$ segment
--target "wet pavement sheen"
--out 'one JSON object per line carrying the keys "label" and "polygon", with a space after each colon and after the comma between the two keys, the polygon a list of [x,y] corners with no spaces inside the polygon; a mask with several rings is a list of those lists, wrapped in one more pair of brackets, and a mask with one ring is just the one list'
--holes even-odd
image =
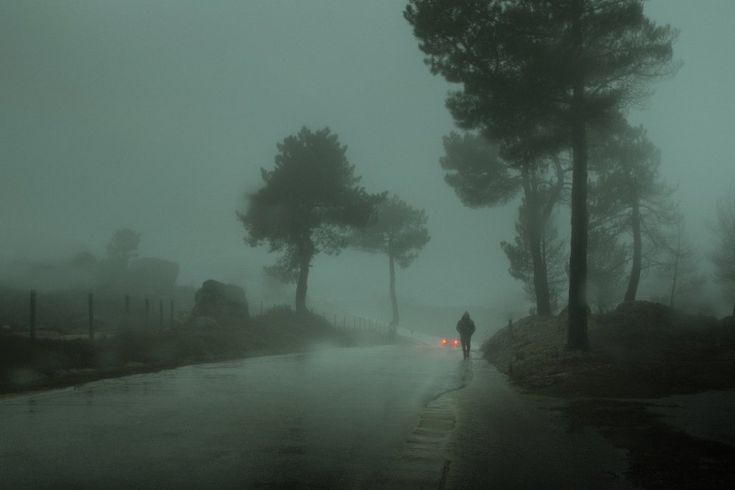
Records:
{"label": "wet pavement sheen", "polygon": [[459,357],[430,347],[391,346],[355,349],[327,349],[301,354],[256,358],[224,363],[190,366],[162,372],[94,382],[75,388],[0,399],[0,480],[2,488],[324,488],[368,488],[385,477],[419,420],[425,401],[455,382]]}
{"label": "wet pavement sheen", "polygon": [[446,350],[427,345],[341,349],[322,349],[307,353],[192,366],[154,373],[94,382],[70,389],[0,398],[0,489],[48,488],[224,489],[248,488],[571,488],[575,477],[601,488],[625,488],[619,475],[622,456],[593,433],[569,434],[546,401],[520,394],[483,360],[463,361],[457,349]]}

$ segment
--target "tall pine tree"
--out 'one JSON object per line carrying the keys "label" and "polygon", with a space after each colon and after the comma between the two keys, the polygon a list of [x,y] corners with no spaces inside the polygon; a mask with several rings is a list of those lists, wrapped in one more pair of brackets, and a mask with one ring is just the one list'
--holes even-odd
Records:
{"label": "tall pine tree", "polygon": [[587,194],[588,162],[587,131],[590,125],[601,124],[644,94],[647,82],[672,70],[672,43],[676,33],[668,26],[657,26],[643,14],[643,0],[410,0],[403,14],[412,27],[432,72],[462,86],[450,95],[447,104],[458,125],[466,129],[479,128],[490,137],[504,141],[519,140],[518,148],[537,148],[562,143],[572,150],[571,224],[568,313],[568,348],[583,349],[588,347],[586,286],[587,272]]}

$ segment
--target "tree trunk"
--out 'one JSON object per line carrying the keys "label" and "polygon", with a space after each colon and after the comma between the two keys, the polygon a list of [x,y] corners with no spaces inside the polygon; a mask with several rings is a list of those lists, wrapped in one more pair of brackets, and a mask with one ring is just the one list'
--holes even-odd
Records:
{"label": "tree trunk", "polygon": [[[576,73],[573,91],[572,120],[571,129],[573,157],[572,169],[571,216],[570,261],[569,270],[568,325],[567,349],[587,349],[589,345],[587,333],[588,309],[586,298],[587,268],[588,225],[587,202],[588,158],[584,107],[585,99],[583,74]],[[578,0],[572,28],[578,52],[576,57],[581,58],[583,39],[581,20],[584,4]]]}
{"label": "tree trunk", "polygon": [[308,311],[306,305],[306,300],[308,277],[309,273],[311,257],[303,259],[300,264],[299,276],[297,283],[295,302],[295,307],[297,312],[303,313]]}
{"label": "tree trunk", "polygon": [[392,318],[390,326],[394,333],[399,323],[399,314],[395,288],[395,262],[393,257],[390,253],[388,254],[389,260],[389,266],[390,282],[389,286],[391,303],[392,309]]}
{"label": "tree trunk", "polygon": [[[529,244],[533,266],[533,276],[537,310],[537,314],[541,316],[549,316],[552,314],[551,310],[549,286],[548,283],[548,277],[545,258],[543,253],[541,235],[544,230],[534,230],[536,231],[529,230]],[[533,225],[538,227],[538,224]]]}
{"label": "tree trunk", "polygon": [[532,258],[534,290],[536,302],[536,313],[541,316],[551,316],[550,295],[545,257],[542,248],[542,238],[545,226],[545,216],[542,216],[542,210],[538,198],[537,189],[531,181],[530,171],[526,170],[523,174],[524,181],[523,185],[527,206],[527,221],[529,244],[529,252]]}
{"label": "tree trunk", "polygon": [[642,261],[642,245],[640,215],[639,203],[637,194],[635,194],[632,206],[631,223],[633,238],[633,253],[632,264],[628,286],[624,298],[625,302],[635,301],[640,280]]}
{"label": "tree trunk", "polygon": [[586,298],[587,266],[587,158],[587,153],[584,122],[576,122],[574,130],[572,191],[571,202],[571,227],[569,281],[568,316],[568,332],[567,347],[571,349],[586,349],[588,345],[587,330],[588,310]]}

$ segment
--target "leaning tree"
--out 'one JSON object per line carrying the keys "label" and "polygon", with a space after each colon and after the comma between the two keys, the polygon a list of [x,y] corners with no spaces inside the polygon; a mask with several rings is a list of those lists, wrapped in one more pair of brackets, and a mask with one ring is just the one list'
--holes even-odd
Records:
{"label": "leaning tree", "polygon": [[643,14],[643,0],[410,0],[403,14],[411,25],[432,72],[462,86],[450,95],[447,104],[456,122],[465,129],[478,128],[495,140],[520,139],[522,148],[525,137],[563,141],[572,153],[571,224],[567,344],[569,348],[586,348],[588,308],[585,295],[587,272],[587,193],[588,163],[587,130],[592,125],[604,122],[610,114],[618,113],[643,94],[642,89],[647,82],[671,70],[673,31],[669,26],[659,27]]}
{"label": "leaning tree", "polygon": [[474,208],[498,206],[521,193],[523,198],[516,227],[516,238],[514,243],[502,242],[501,246],[509,259],[511,276],[524,281],[524,288],[535,300],[537,314],[546,316],[552,314],[556,286],[558,286],[558,253],[558,241],[555,237],[551,219],[555,205],[560,202],[564,190],[565,172],[559,159],[547,156],[540,152],[532,155],[528,152],[517,153],[509,142],[491,142],[481,134],[453,132],[443,138],[445,154],[439,161],[445,172],[445,180],[454,190],[464,205]]}
{"label": "leaning tree", "polygon": [[309,271],[314,257],[321,252],[336,254],[348,245],[350,235],[356,227],[364,226],[369,220],[376,198],[367,194],[363,188],[358,186],[360,179],[346,157],[346,148],[328,128],[314,131],[304,127],[297,134],[289,136],[277,145],[278,150],[273,170],[260,169],[264,186],[249,196],[246,213],[237,212],[237,216],[248,232],[247,243],[254,247],[267,241],[271,252],[281,252],[280,260],[266,271],[284,280],[297,283],[295,305],[297,311],[306,312],[306,299]]}
{"label": "leaning tree", "polygon": [[673,246],[667,236],[680,220],[677,208],[671,199],[674,189],[662,182],[658,172],[661,160],[660,152],[648,138],[646,130],[642,126],[632,127],[622,117],[607,130],[591,137],[591,168],[595,176],[590,189],[590,233],[594,230],[612,236],[628,236],[629,254],[631,262],[623,301],[635,301],[643,269],[659,263],[658,257]]}
{"label": "leaning tree", "polygon": [[382,253],[387,256],[389,267],[389,290],[392,312],[392,319],[390,325],[395,330],[399,322],[399,312],[396,294],[395,268],[396,264],[403,269],[407,267],[417,258],[419,251],[430,241],[430,236],[426,227],[427,217],[424,210],[412,207],[395,195],[383,200],[375,206],[374,216],[366,227],[357,231],[353,238],[354,245],[358,248],[372,252]]}
{"label": "leaning tree", "polygon": [[604,313],[620,303],[620,298],[625,287],[625,280],[626,268],[630,258],[627,244],[622,242],[620,234],[608,227],[596,226],[590,226],[588,240],[589,244],[588,251],[588,275],[587,288],[590,306],[600,313]]}

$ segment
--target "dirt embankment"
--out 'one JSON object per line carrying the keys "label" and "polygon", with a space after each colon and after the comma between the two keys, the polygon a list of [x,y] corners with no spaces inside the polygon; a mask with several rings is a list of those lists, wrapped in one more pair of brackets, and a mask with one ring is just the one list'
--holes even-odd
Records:
{"label": "dirt embankment", "polygon": [[549,318],[528,317],[502,329],[482,346],[485,357],[521,387],[556,395],[576,395],[602,397],[632,397],[645,398],[735,387],[735,325],[732,318],[720,320],[709,317],[690,315],[652,302],[632,302],[623,304],[608,314],[591,316],[589,328],[590,350],[585,352],[566,351],[566,318],[562,316]]}

